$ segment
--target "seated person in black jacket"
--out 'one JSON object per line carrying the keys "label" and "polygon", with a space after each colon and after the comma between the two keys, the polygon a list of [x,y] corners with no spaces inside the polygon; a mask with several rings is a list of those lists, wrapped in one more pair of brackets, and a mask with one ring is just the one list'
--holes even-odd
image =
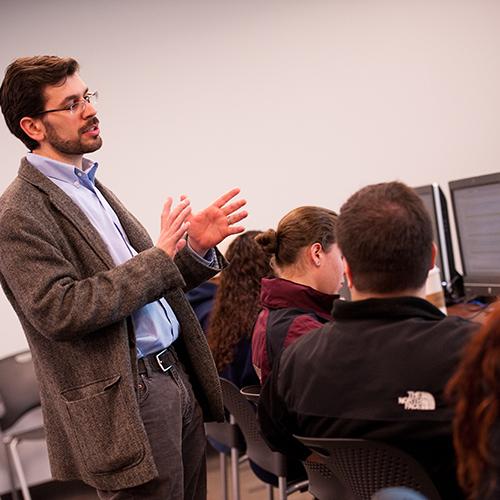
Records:
{"label": "seated person in black jacket", "polygon": [[457,317],[448,317],[424,299],[426,278],[434,263],[437,248],[433,245],[431,223],[421,200],[412,189],[399,182],[371,185],[357,192],[342,206],[337,227],[338,243],[344,257],[345,273],[353,301],[336,300],[333,309],[333,321],[307,335],[284,351],[261,393],[259,412],[263,434],[274,449],[305,460],[311,452],[293,438],[292,434],[319,437],[360,438],[383,441],[404,450],[418,460],[431,476],[443,499],[463,499],[457,483],[451,433],[452,410],[443,396],[443,391],[458,362],[463,347],[476,328],[475,324]]}

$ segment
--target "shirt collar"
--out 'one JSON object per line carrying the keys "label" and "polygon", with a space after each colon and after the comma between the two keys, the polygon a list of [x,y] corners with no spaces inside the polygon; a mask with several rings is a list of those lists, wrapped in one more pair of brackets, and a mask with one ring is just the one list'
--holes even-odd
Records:
{"label": "shirt collar", "polygon": [[387,322],[404,320],[414,318],[420,318],[428,320],[439,320],[446,317],[442,312],[429,302],[421,298],[417,297],[409,296],[405,297],[377,298],[372,298],[356,301],[347,301],[339,300],[335,301],[333,309],[333,318],[338,321],[347,320],[382,320]]}
{"label": "shirt collar", "polygon": [[83,171],[73,165],[61,162],[33,153],[27,153],[27,160],[38,170],[47,177],[72,184],[79,181],[88,179],[92,185],[94,183],[98,163],[83,157]]}

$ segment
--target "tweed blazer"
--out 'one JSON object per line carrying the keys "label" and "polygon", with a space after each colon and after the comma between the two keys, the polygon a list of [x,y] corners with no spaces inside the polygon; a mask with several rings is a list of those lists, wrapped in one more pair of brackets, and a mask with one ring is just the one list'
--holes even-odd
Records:
{"label": "tweed blazer", "polygon": [[82,211],[62,190],[37,170],[24,157],[16,178],[0,198],[0,281],[8,299],[17,313],[30,346],[39,383],[51,468],[54,478],[64,480],[79,478],[98,489],[109,490],[121,489],[148,482],[158,474],[140,415],[136,393],[137,379],[135,337],[130,314],[145,304],[164,296],[173,309],[180,323],[181,333],[175,344],[176,350],[187,371],[206,420],[223,420],[223,407],[218,375],[204,335],[183,292],[213,276],[225,262],[217,251],[218,268],[209,267],[185,248],[173,260],[154,246],[146,231],[109,190],[96,181],[98,187],[116,213],[132,245],[140,254],[116,267],[104,242]]}

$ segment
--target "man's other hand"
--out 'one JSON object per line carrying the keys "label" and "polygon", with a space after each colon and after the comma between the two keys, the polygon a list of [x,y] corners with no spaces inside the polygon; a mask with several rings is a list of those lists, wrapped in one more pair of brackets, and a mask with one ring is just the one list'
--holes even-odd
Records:
{"label": "man's other hand", "polygon": [[188,220],[191,213],[190,200],[184,199],[176,206],[172,210],[172,198],[168,197],[164,205],[161,217],[161,224],[160,235],[156,246],[161,249],[173,259],[176,253],[182,249],[186,244],[185,236],[190,224]]}
{"label": "man's other hand", "polygon": [[[189,239],[189,244],[192,249],[202,257],[212,248],[218,244],[228,236],[240,233],[244,231],[244,226],[235,225],[248,216],[248,212],[240,210],[247,202],[243,199],[232,201],[240,192],[240,188],[234,188],[220,197],[213,203],[203,210],[195,214],[190,214],[187,218],[189,225],[187,232]],[[186,201],[186,196],[182,195],[181,200]]]}

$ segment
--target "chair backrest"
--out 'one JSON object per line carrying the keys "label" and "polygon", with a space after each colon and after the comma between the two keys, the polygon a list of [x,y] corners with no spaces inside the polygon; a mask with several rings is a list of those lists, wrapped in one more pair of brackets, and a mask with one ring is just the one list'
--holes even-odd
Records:
{"label": "chair backrest", "polygon": [[249,401],[253,402],[254,403],[258,403],[259,397],[260,399],[260,394],[262,387],[261,385],[249,385],[251,386],[246,386],[240,389],[240,393]]}
{"label": "chair backrest", "polygon": [[[337,485],[337,477],[345,486],[354,500],[369,500],[373,494],[383,488],[393,486],[405,486],[420,492],[430,500],[442,500],[430,478],[420,464],[405,452],[384,443],[360,439],[313,438],[296,436],[299,441],[312,450],[325,457],[326,464],[333,474],[329,477],[323,470],[312,463],[305,462],[309,477],[311,493],[321,500],[333,497],[327,494],[328,484],[335,480],[334,492]],[[318,495],[314,489],[314,484],[318,485]]]}
{"label": "chair backrest", "polygon": [[6,430],[11,426],[28,411],[40,405],[40,399],[38,385],[34,370],[30,351],[24,351],[0,360],[0,399],[2,402],[3,412],[0,416],[0,430]]}
{"label": "chair backrest", "polygon": [[221,384],[223,395],[224,405],[229,412],[234,418],[244,436],[247,446],[247,454],[250,460],[267,471],[277,476],[286,476],[286,460],[284,455],[272,451],[262,437],[258,423],[257,417],[254,406],[241,394],[239,389],[234,384],[228,380],[221,378]]}
{"label": "chair backrest", "polygon": [[204,424],[207,437],[208,437],[228,448],[236,448],[240,452],[244,452],[246,448],[245,442],[242,434],[238,426],[235,424],[227,422],[208,422]]}

